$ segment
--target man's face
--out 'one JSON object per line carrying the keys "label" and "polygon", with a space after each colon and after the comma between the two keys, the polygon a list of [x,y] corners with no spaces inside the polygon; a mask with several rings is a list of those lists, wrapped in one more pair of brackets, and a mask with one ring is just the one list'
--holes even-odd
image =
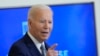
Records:
{"label": "man's face", "polygon": [[32,19],[30,20],[29,21],[29,25],[31,34],[39,41],[43,41],[47,39],[48,39],[49,36],[51,32],[53,24],[52,15],[53,17],[51,10],[46,9],[44,10],[37,10]]}

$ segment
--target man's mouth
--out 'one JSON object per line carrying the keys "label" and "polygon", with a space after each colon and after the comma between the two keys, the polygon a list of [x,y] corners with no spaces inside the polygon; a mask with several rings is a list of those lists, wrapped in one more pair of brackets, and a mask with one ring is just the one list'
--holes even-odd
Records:
{"label": "man's mouth", "polygon": [[48,34],[50,32],[41,32],[44,34]]}
{"label": "man's mouth", "polygon": [[44,35],[48,35],[50,33],[48,32],[40,32]]}

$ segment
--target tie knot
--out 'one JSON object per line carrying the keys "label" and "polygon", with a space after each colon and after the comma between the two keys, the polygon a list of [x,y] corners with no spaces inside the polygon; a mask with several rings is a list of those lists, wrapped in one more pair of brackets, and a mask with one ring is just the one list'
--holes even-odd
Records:
{"label": "tie knot", "polygon": [[43,44],[42,44],[40,48],[41,50],[45,50],[45,48]]}

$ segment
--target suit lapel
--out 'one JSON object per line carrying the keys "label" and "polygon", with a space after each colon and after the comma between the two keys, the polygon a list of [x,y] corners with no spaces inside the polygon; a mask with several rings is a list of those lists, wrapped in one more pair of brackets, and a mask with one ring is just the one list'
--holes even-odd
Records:
{"label": "suit lapel", "polygon": [[41,56],[41,54],[35,45],[30,38],[27,33],[26,33],[24,37],[24,41],[25,39],[24,43],[25,41],[27,48],[28,46],[29,51],[32,55],[33,56]]}

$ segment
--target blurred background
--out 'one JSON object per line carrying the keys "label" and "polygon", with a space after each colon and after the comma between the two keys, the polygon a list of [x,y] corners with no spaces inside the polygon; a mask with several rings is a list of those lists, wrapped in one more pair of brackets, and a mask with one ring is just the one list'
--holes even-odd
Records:
{"label": "blurred background", "polygon": [[26,33],[27,29],[27,15],[29,7],[35,4],[49,4],[52,9],[54,13],[54,18],[53,16],[54,21],[54,25],[52,33],[50,37],[47,41],[49,45],[52,45],[54,43],[58,43],[58,47],[55,49],[59,50],[59,56],[100,56],[99,53],[100,53],[99,50],[100,49],[99,46],[100,45],[99,38],[100,40],[99,31],[100,33],[99,28],[100,30],[99,26],[100,16],[98,16],[99,13],[98,8],[100,9],[100,7],[98,7],[99,4],[98,0],[96,1],[89,0],[87,1],[83,1],[75,0],[77,1],[70,0],[72,1],[67,1],[65,2],[64,0],[56,2],[52,3],[46,0],[47,1],[42,2],[38,0],[36,1],[32,0],[34,1],[18,1],[18,0],[15,2],[21,2],[19,3],[13,3],[16,1],[10,1],[8,2],[4,0],[5,1],[0,2],[0,41],[0,56],[7,56],[7,54],[12,44],[19,39]]}

